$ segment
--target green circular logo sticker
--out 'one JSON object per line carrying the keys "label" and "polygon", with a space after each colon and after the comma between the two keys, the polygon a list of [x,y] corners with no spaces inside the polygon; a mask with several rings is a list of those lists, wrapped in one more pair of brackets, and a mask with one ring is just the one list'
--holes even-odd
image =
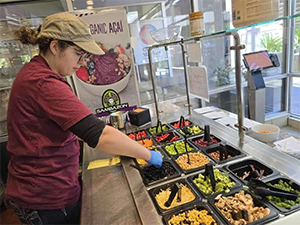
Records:
{"label": "green circular logo sticker", "polygon": [[[118,93],[111,89],[107,89],[109,90],[106,90],[102,96],[102,103],[104,108],[112,107],[113,106],[120,105],[120,99]],[[113,110],[110,112],[114,112],[118,110]]]}

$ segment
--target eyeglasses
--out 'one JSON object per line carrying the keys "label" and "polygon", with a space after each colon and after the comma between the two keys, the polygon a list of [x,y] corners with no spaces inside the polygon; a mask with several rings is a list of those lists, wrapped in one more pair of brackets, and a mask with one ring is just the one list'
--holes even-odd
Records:
{"label": "eyeglasses", "polygon": [[75,48],[77,47],[66,42],[64,42],[64,43],[75,50],[77,55],[79,56],[78,63],[81,62],[82,62],[87,58],[89,58],[92,54],[88,52],[81,50],[80,50],[77,48]]}
{"label": "eyeglasses", "polygon": [[70,46],[71,47],[76,51],[78,56],[79,56],[78,62],[82,62],[87,58],[89,58],[92,54],[88,52],[78,50],[76,47]]}

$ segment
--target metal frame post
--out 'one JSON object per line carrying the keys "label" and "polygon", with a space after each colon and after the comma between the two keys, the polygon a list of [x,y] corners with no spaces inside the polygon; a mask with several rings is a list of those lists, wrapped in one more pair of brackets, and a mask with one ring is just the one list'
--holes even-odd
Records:
{"label": "metal frame post", "polygon": [[[295,36],[295,18],[287,21],[284,21],[284,29],[288,29],[286,30],[288,31],[283,33],[288,36],[286,38],[287,42],[286,49],[286,55],[285,60],[281,60],[286,62],[285,72],[288,74],[292,72],[294,68],[294,48],[294,43],[289,40],[294,40]],[[284,110],[288,113],[292,112],[291,111],[292,85],[293,87],[293,77],[287,76],[285,86],[285,90],[283,91],[282,102],[284,98],[285,107]],[[285,15],[283,16],[294,15],[296,12],[296,1],[290,1],[285,4],[285,9],[284,7]],[[284,86],[284,81],[283,84]]]}
{"label": "metal frame post", "polygon": [[188,111],[188,115],[191,115],[191,108],[190,99],[188,83],[187,71],[186,60],[186,52],[185,47],[183,43],[183,39],[182,42],[180,44],[182,52],[182,56],[184,71],[185,82],[186,86],[187,102]]}
{"label": "metal frame post", "polygon": [[233,36],[235,41],[235,45],[230,47],[231,50],[235,50],[235,67],[236,73],[235,71],[236,79],[237,98],[238,104],[238,122],[239,136],[240,142],[244,142],[244,134],[243,130],[245,129],[243,125],[244,114],[243,105],[242,85],[241,76],[241,52],[240,50],[245,48],[245,45],[241,45],[240,42],[240,38],[238,33],[234,32],[232,33],[227,33],[227,35],[231,35]]}
{"label": "metal frame post", "polygon": [[156,111],[157,121],[159,120],[159,116],[158,103],[156,94],[156,90],[154,78],[152,66],[152,57],[151,55],[152,47],[149,47],[148,50],[149,65],[149,69],[152,85],[153,89],[153,93],[155,108]]}

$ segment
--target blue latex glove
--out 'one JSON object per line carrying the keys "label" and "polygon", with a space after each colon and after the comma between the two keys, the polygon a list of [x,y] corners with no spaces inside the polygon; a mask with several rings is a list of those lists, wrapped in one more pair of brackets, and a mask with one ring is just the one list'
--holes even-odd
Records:
{"label": "blue latex glove", "polygon": [[150,153],[151,151],[151,156],[150,160],[147,161],[148,163],[153,165],[158,168],[162,166],[163,158],[162,159],[162,154],[160,152],[151,150]]}

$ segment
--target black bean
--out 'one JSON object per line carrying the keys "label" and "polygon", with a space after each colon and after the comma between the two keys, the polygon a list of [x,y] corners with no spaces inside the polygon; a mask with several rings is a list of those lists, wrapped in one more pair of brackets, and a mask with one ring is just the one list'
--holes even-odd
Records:
{"label": "black bean", "polygon": [[143,170],[144,172],[148,174],[156,180],[149,179],[148,177],[146,178],[148,182],[151,182],[162,179],[166,177],[174,175],[176,172],[175,168],[174,168],[170,162],[163,162],[163,163],[162,167],[158,168],[157,168],[154,166],[153,165],[144,167]]}

